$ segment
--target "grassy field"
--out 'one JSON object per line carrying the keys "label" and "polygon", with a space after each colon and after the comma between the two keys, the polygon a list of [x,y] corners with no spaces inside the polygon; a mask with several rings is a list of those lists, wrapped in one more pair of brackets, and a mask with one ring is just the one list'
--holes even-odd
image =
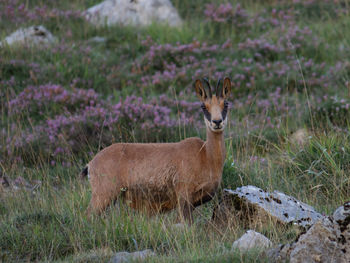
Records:
{"label": "grassy field", "polygon": [[[230,76],[235,86],[230,100],[229,121],[226,133],[227,158],[224,169],[222,187],[234,188],[250,184],[269,191],[279,190],[313,206],[321,213],[330,214],[350,197],[350,137],[349,128],[350,106],[350,1],[317,0],[303,1],[282,0],[216,1],[201,0],[195,1],[171,0],[185,22],[182,27],[176,28],[155,24],[146,27],[118,26],[96,28],[81,18],[81,11],[101,1],[95,0],[28,1],[2,0],[0,4],[0,40],[21,27],[42,24],[60,40],[51,48],[29,47],[0,47],[0,170],[12,179],[22,176],[29,182],[40,179],[43,185],[33,193],[26,191],[0,191],[0,261],[108,262],[114,252],[152,249],[158,255],[149,262],[269,262],[257,250],[244,254],[230,250],[232,243],[245,232],[242,226],[227,228],[213,225],[210,219],[215,200],[195,210],[195,224],[180,231],[175,227],[176,215],[171,213],[149,217],[118,205],[111,207],[104,216],[88,221],[85,213],[91,194],[88,182],[77,180],[80,169],[101,149],[115,142],[171,142],[194,136],[205,138],[203,115],[193,89],[193,81],[207,75],[214,83],[219,77]],[[276,244],[290,242],[299,232],[294,228],[268,225],[257,229]],[[98,43],[90,40],[97,36],[106,40]]]}

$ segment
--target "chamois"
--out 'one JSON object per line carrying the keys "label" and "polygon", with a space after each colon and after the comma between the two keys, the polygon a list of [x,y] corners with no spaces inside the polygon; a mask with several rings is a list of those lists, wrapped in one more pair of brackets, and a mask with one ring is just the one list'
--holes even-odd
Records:
{"label": "chamois", "polygon": [[194,87],[200,100],[206,126],[206,141],[193,137],[174,143],[116,143],[100,151],[88,164],[82,173],[89,176],[92,192],[92,197],[88,209],[89,216],[93,213],[100,213],[115,200],[122,197],[130,207],[138,210],[144,209],[150,213],[169,211],[177,207],[181,220],[187,220],[190,224],[193,220],[192,212],[195,207],[211,200],[220,185],[226,152],[223,132],[227,122],[228,102],[226,101],[231,91],[231,81],[226,76],[220,89],[220,79],[216,87],[215,94],[212,94],[212,89],[208,80],[203,78],[208,88],[208,94],[204,88],[202,80],[196,79]]}

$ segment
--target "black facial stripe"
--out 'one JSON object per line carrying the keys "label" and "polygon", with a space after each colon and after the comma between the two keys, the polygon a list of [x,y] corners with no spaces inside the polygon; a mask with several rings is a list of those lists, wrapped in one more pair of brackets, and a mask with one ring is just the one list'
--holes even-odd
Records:
{"label": "black facial stripe", "polygon": [[206,119],[209,121],[211,121],[211,115],[207,109],[204,103],[201,105],[201,107],[202,109]]}
{"label": "black facial stripe", "polygon": [[228,107],[228,102],[226,101],[224,101],[224,107],[222,111],[222,118],[224,121],[227,115]]}

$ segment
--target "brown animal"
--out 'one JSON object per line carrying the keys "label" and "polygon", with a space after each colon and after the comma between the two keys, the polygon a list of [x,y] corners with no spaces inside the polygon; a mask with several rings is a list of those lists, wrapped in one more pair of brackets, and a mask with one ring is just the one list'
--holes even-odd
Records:
{"label": "brown animal", "polygon": [[206,126],[207,139],[205,142],[198,138],[189,138],[176,143],[120,143],[114,144],[102,150],[89,163],[81,175],[89,175],[92,191],[92,196],[88,211],[88,216],[93,212],[98,214],[105,210],[107,206],[120,197],[124,198],[131,207],[139,210],[144,208],[150,213],[167,211],[178,207],[180,218],[192,222],[192,212],[195,207],[212,199],[221,182],[223,166],[226,154],[223,132],[227,122],[228,103],[226,99],[231,91],[231,82],[229,78],[225,78],[221,89],[219,80],[216,88],[216,92],[213,96],[208,80],[204,79],[209,89],[209,94],[204,88],[201,80],[196,80],[195,85],[196,92],[201,102]]}

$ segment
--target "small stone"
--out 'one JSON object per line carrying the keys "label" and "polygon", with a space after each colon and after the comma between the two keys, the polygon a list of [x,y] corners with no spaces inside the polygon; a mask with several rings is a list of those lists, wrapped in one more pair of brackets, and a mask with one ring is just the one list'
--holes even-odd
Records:
{"label": "small stone", "polygon": [[272,243],[268,238],[261,234],[252,230],[248,230],[244,235],[233,243],[232,248],[233,249],[238,249],[242,252],[244,252],[251,249],[265,249],[271,246],[273,244]]}
{"label": "small stone", "polygon": [[109,263],[116,263],[133,262],[135,261],[140,262],[144,260],[148,257],[151,257],[156,255],[152,250],[148,249],[145,249],[147,250],[132,252],[133,253],[125,252],[119,252],[114,255],[110,260]]}
{"label": "small stone", "polygon": [[291,144],[300,146],[304,146],[307,142],[309,138],[309,132],[305,129],[303,128],[296,131],[291,135],[290,140]]}
{"label": "small stone", "polygon": [[91,38],[87,41],[90,43],[104,43],[106,42],[106,38],[105,37],[101,37],[97,36],[92,38]]}
{"label": "small stone", "polygon": [[44,26],[40,25],[38,26],[32,26],[27,28],[23,28],[19,29],[8,36],[2,41],[0,43],[0,47],[7,45],[11,46],[16,44],[19,45],[43,46],[55,43],[57,40]]}
{"label": "small stone", "polygon": [[343,206],[341,206],[335,210],[334,214],[333,212],[333,217],[335,221],[339,224],[349,224],[350,222],[350,202],[345,202]]}

